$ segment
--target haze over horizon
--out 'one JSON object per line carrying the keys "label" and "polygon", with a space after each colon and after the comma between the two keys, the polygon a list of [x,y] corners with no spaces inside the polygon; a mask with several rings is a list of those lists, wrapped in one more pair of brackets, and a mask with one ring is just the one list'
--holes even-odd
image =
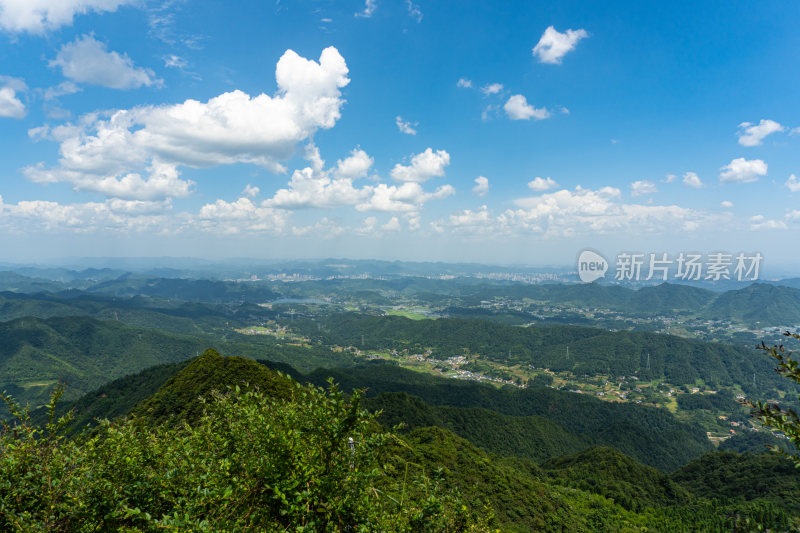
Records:
{"label": "haze over horizon", "polygon": [[610,259],[621,251],[677,255],[683,251],[763,254],[765,272],[798,272],[800,257],[790,241],[800,225],[800,103],[795,95],[800,77],[800,6],[771,3],[717,7],[681,2],[655,8],[633,2],[588,8],[581,3],[444,4],[411,1],[175,2],[116,0],[63,0],[56,9],[21,0],[0,0],[0,133],[4,156],[0,166],[0,259],[9,262],[50,261],[66,257],[251,257],[261,259],[342,257],[400,260],[570,266],[583,248],[597,249]]}

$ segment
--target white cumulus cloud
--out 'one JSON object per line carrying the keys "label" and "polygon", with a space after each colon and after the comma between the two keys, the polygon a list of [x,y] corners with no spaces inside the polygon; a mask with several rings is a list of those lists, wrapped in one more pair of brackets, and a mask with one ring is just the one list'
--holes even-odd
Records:
{"label": "white cumulus cloud", "polygon": [[744,122],[739,125],[739,131],[737,134],[739,137],[738,141],[740,145],[749,147],[761,145],[765,137],[773,133],[785,131],[786,128],[777,122],[769,119],[763,119],[757,124],[753,124],[749,122]]}
{"label": "white cumulus cloud", "polygon": [[631,196],[639,196],[651,194],[657,192],[657,188],[655,184],[647,180],[641,180],[631,183]]}
{"label": "white cumulus cloud", "polygon": [[384,231],[391,231],[393,232],[401,230],[401,225],[397,216],[393,216],[384,224],[380,227]]}
{"label": "white cumulus cloud", "polygon": [[44,90],[43,96],[46,101],[50,101],[58,98],[61,96],[73,94],[83,91],[81,88],[71,81],[65,81],[56,86],[50,87]]}
{"label": "white cumulus cloud", "polygon": [[365,0],[365,5],[363,10],[355,13],[355,17],[371,18],[377,8],[377,0]]}
{"label": "white cumulus cloud", "polygon": [[683,181],[684,185],[694,188],[702,188],[704,185],[702,181],[699,177],[695,172],[686,172],[683,176]]}
{"label": "white cumulus cloud", "polygon": [[355,207],[358,211],[415,212],[420,210],[424,204],[432,200],[442,199],[455,194],[455,189],[450,185],[444,185],[438,188],[432,193],[425,192],[419,183],[413,182],[407,182],[397,186],[380,183],[374,187],[371,198]]}
{"label": "white cumulus cloud", "polygon": [[484,86],[481,90],[484,95],[488,95],[497,94],[502,91],[504,86],[499,83],[494,83]]}
{"label": "white cumulus cloud", "polygon": [[731,202],[726,200],[721,202],[720,206],[724,208],[731,208],[735,205]]}
{"label": "white cumulus cloud", "polygon": [[792,192],[800,192],[800,180],[795,174],[791,174],[787,181],[786,180],[785,186]]}
{"label": "white cumulus cloud", "polygon": [[646,232],[670,230],[692,231],[703,219],[703,214],[674,205],[667,206],[634,204],[626,204],[619,201],[621,190],[610,186],[594,190],[577,187],[574,191],[564,189],[534,197],[515,200],[518,209],[508,210],[497,218],[499,230],[533,232],[558,237],[589,233],[604,233],[624,231]]}
{"label": "white cumulus cloud", "polygon": [[475,210],[466,209],[456,214],[450,215],[448,222],[437,222],[435,226],[448,226],[454,229],[455,231],[482,234],[490,233],[494,231],[495,220],[492,219],[490,211],[486,205],[482,205],[479,209]]}
{"label": "white cumulus cloud", "polygon": [[338,160],[335,174],[337,178],[355,179],[365,177],[374,163],[374,159],[363,150],[359,149],[354,149],[348,157],[343,160]]}
{"label": "white cumulus cloud", "polygon": [[27,32],[39,34],[67,25],[71,25],[75,15],[90,12],[114,12],[119,6],[136,3],[136,0],[0,0],[0,27],[7,31],[16,33]]}
{"label": "white cumulus cloud", "polygon": [[21,119],[25,117],[27,111],[25,105],[18,96],[18,92],[23,92],[27,90],[25,83],[20,79],[4,76],[0,76],[0,117]]}
{"label": "white cumulus cloud", "polygon": [[174,54],[168,54],[162,58],[164,62],[164,66],[170,68],[176,68],[181,70],[188,67],[188,61],[181,57]]}
{"label": "white cumulus cloud", "polygon": [[747,183],[757,181],[759,176],[767,176],[768,165],[762,159],[748,160],[744,158],[737,158],[732,160],[729,164],[721,168],[722,171],[719,176],[720,182],[743,183]]}
{"label": "white cumulus cloud", "polygon": [[418,5],[413,3],[412,0],[406,0],[407,10],[408,8],[408,14],[418,22],[416,23],[420,23],[423,17],[423,15]]}
{"label": "white cumulus cloud", "polygon": [[292,227],[291,230],[293,235],[300,237],[305,236],[320,237],[328,239],[338,236],[345,232],[346,228],[340,225],[339,222],[324,217],[312,225],[306,226]]}
{"label": "white cumulus cloud", "polygon": [[558,32],[553,26],[549,26],[545,31],[536,45],[533,49],[533,55],[539,58],[540,62],[552,64],[560,64],[564,55],[575,48],[581,39],[588,37],[588,33],[583,29],[573,30],[568,28],[565,33]]}
{"label": "white cumulus cloud", "polygon": [[550,177],[544,178],[539,177],[535,177],[532,181],[528,182],[528,187],[535,191],[544,191],[558,187],[558,183]]}
{"label": "white cumulus cloud", "polygon": [[411,160],[411,165],[406,165],[396,164],[391,171],[391,177],[397,181],[406,182],[424,182],[433,177],[442,176],[445,174],[445,167],[449,165],[450,161],[450,154],[444,150],[437,150],[435,153],[431,148],[427,148],[424,152],[414,155]]}
{"label": "white cumulus cloud", "polygon": [[252,185],[248,183],[242,193],[240,193],[251,198],[257,196],[260,192],[260,188]]}
{"label": "white cumulus cloud", "polygon": [[472,88],[473,84],[471,80],[464,78],[460,78],[457,83],[458,88]]}
{"label": "white cumulus cloud", "polygon": [[288,213],[282,210],[268,207],[259,207],[248,198],[242,197],[232,203],[219,199],[211,204],[204,205],[194,219],[196,226],[205,231],[226,234],[237,234],[245,231],[252,232],[261,232],[280,233],[285,226]]}
{"label": "white cumulus cloud", "polygon": [[473,194],[479,197],[483,197],[487,195],[489,190],[489,179],[483,176],[479,176],[473,181],[477,184],[472,189]]}
{"label": "white cumulus cloud", "polygon": [[[74,184],[75,188],[115,195],[117,189],[126,189],[129,198],[136,198],[137,187],[143,188],[142,195],[149,197],[155,187],[149,182],[164,182],[159,174],[170,174],[178,194],[187,192],[188,182],[177,178],[177,167],[184,166],[199,168],[238,163],[256,164],[277,172],[286,170],[281,162],[291,158],[297,144],[312,137],[317,130],[332,128],[339,118],[342,104],[340,89],[349,83],[346,62],[334,47],[322,51],[319,62],[303,58],[291,50],[285,52],[276,65],[277,94],[251,96],[238,90],[222,94],[205,102],[190,100],[174,105],[149,106],[85,115],[75,124],[67,124],[47,130],[47,138],[60,142],[60,159],[57,167],[50,169],[41,164],[26,168],[24,172],[29,179],[40,182],[66,182]],[[149,179],[140,177],[143,171],[151,171]],[[127,186],[116,185],[127,179]]]}
{"label": "white cumulus cloud", "polygon": [[367,198],[372,192],[372,187],[356,188],[353,184],[353,180],[366,174],[373,160],[362,150],[354,150],[349,158],[338,161],[335,178],[331,176],[332,172],[324,169],[325,162],[321,159],[318,149],[311,144],[306,150],[306,158],[311,162],[311,166],[299,170],[295,170],[286,189],[279,189],[272,198],[265,201],[263,206],[287,209],[314,208],[330,208],[357,204]]}
{"label": "white cumulus cloud", "polygon": [[536,108],[527,103],[525,96],[517,94],[510,97],[504,105],[504,109],[511,120],[528,120],[532,118],[539,120],[545,119],[550,117],[550,112],[545,108]]}
{"label": "white cumulus cloud", "polygon": [[783,230],[787,229],[787,225],[785,221],[771,219],[767,219],[762,215],[758,214],[750,218],[750,228],[752,231],[765,230]]}
{"label": "white cumulus cloud", "polygon": [[125,54],[107,50],[106,44],[96,40],[92,35],[84,35],[79,37],[73,42],[63,45],[54,59],[49,62],[50,67],[59,67],[65,77],[75,82],[92,84],[117,89],[131,89],[143,86],[160,85],[163,80],[156,79],[152,70],[138,67],[134,65],[132,60]]}
{"label": "white cumulus cloud", "polygon": [[162,233],[181,222],[176,218],[170,219],[168,213],[172,207],[170,201],[134,201],[115,199],[110,199],[103,202],[94,202],[70,204],[39,200],[29,201],[21,201],[15,204],[6,204],[0,196],[0,229],[7,233],[29,234],[34,231],[49,233],[93,233],[99,231],[105,231]]}
{"label": "white cumulus cloud", "polygon": [[414,128],[419,124],[408,121],[403,120],[401,116],[396,116],[395,120],[398,130],[402,133],[410,135],[416,135],[418,131]]}

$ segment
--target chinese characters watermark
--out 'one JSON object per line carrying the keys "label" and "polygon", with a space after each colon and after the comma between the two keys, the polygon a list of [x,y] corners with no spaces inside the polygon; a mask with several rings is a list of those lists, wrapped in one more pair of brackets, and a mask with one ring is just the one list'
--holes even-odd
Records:
{"label": "chinese characters watermark", "polygon": [[[648,281],[652,280],[711,281],[729,280],[744,281],[754,281],[758,279],[763,256],[758,252],[747,254],[741,251],[737,254],[722,252],[715,252],[706,254],[681,252],[676,256],[670,256],[666,253],[630,253],[624,252],[617,255],[615,269],[614,279],[618,281]],[[591,282],[604,277],[609,267],[608,262],[599,254],[590,250],[584,250],[580,255],[578,261],[578,274],[582,282]]]}

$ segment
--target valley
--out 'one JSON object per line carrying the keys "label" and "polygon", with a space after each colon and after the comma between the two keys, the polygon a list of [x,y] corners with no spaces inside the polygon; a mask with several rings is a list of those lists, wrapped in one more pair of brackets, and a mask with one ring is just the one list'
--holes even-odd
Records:
{"label": "valley", "polygon": [[[151,278],[127,274],[100,281],[60,282],[28,281],[37,292],[0,291],[0,386],[16,400],[31,406],[33,419],[44,424],[49,393],[60,384],[65,386],[60,413],[73,412],[72,432],[105,430],[98,420],[140,417],[156,425],[179,419],[198,420],[205,408],[195,400],[223,387],[253,387],[284,397],[291,389],[276,376],[323,389],[333,382],[349,395],[363,389],[365,407],[411,447],[403,460],[444,465],[476,460],[461,475],[450,469],[449,480],[476,500],[491,505],[505,531],[522,531],[545,524],[550,514],[526,507],[509,493],[498,500],[492,495],[516,467],[516,483],[547,495],[551,505],[587,505],[594,496],[614,523],[667,524],[725,520],[670,476],[681,476],[699,494],[712,494],[691,469],[701,460],[703,471],[733,467],[729,459],[763,451],[767,445],[792,452],[795,448],[783,432],[761,426],[742,401],[753,398],[796,409],[799,388],[775,374],[772,362],[754,347],[757,341],[780,342],[784,325],[771,321],[771,313],[742,313],[740,307],[767,299],[798,299],[796,288],[760,284],[720,293],[675,284],[632,289],[612,286],[534,285],[482,279],[431,279],[425,278],[246,281]],[[604,490],[588,484],[572,471],[593,462],[611,467],[625,461],[638,478]],[[782,495],[727,502],[750,517],[762,505],[785,504],[793,489],[789,481]],[[492,481],[475,488],[476,463]],[[558,523],[578,525],[583,519],[568,513]],[[443,450],[455,446],[459,455],[449,457]]]}

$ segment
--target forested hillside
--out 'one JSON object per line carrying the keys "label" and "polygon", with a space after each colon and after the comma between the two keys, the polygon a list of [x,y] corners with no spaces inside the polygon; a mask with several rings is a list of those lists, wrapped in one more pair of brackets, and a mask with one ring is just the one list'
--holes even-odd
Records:
{"label": "forested hillside", "polygon": [[199,338],[165,333],[154,329],[133,328],[117,321],[100,321],[83,317],[57,317],[44,320],[28,317],[0,323],[0,381],[0,388],[23,400],[39,403],[45,399],[54,385],[59,381],[68,384],[67,397],[75,398],[109,380],[161,363],[178,361],[193,357],[205,349],[206,343]]}
{"label": "forested hillside", "polygon": [[[664,379],[676,384],[693,383],[699,379],[717,386],[739,385],[744,391],[767,395],[773,388],[788,386],[772,370],[772,364],[765,358],[753,357],[753,350],[717,343],[705,343],[672,336],[639,332],[613,331],[572,326],[529,327],[523,328],[476,320],[446,319],[417,321],[395,316],[376,317],[351,313],[334,315],[320,321],[296,321],[295,326],[309,335],[319,336],[325,343],[359,347],[364,350],[406,350],[410,353],[424,353],[429,347],[438,359],[464,354],[478,354],[490,360],[511,364],[531,365],[556,371],[568,370],[576,374],[637,375],[641,379]],[[753,375],[757,384],[753,388]]]}
{"label": "forested hillside", "polygon": [[[0,498],[3,527],[74,530],[97,529],[156,531],[164,528],[195,529],[203,522],[217,532],[306,526],[314,530],[342,530],[365,523],[368,530],[417,531],[515,531],[686,530],[723,531],[755,525],[780,530],[800,525],[800,515],[785,499],[800,496],[796,473],[780,469],[781,482],[770,485],[776,462],[767,457],[706,454],[669,477],[613,449],[586,446],[579,438],[571,444],[582,451],[541,461],[513,443],[503,449],[487,431],[540,439],[530,449],[554,450],[571,433],[543,417],[515,417],[477,408],[437,407],[402,393],[382,393],[363,405],[358,391],[349,399],[336,389],[306,388],[254,361],[209,351],[187,363],[157,367],[116,382],[121,395],[108,408],[129,413],[129,418],[91,428],[92,439],[36,440],[23,420],[1,432],[5,449],[18,451],[0,456]],[[105,397],[98,390],[74,406],[100,415]],[[373,371],[378,385],[386,386],[386,365],[371,365],[351,375],[355,381]],[[375,422],[408,424],[400,434],[390,434]],[[55,471],[62,477],[58,491],[40,481]],[[39,461],[30,461],[47,442],[54,442]],[[737,491],[737,475],[746,476],[746,490]],[[377,419],[359,408],[384,409]],[[414,383],[412,376],[399,377],[399,383]],[[10,437],[25,446],[8,447]],[[447,425],[469,436],[459,438]],[[423,379],[417,386],[437,387]],[[587,418],[595,414],[583,404]],[[26,479],[24,483],[5,483],[13,479]],[[505,393],[482,385],[464,384]]]}

